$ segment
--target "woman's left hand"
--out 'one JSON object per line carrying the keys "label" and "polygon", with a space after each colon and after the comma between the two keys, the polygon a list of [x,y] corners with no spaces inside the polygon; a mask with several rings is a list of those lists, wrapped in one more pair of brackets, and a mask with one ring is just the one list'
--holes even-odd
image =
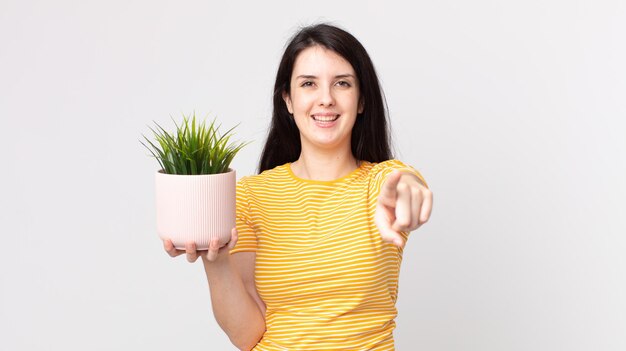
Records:
{"label": "woman's left hand", "polygon": [[399,171],[394,171],[386,179],[381,189],[378,199],[375,216],[375,221],[384,242],[390,242],[399,247],[404,247],[404,241],[399,232],[409,232],[418,228],[428,220],[430,216],[432,208],[433,196],[431,191],[419,181],[418,177],[411,173]]}

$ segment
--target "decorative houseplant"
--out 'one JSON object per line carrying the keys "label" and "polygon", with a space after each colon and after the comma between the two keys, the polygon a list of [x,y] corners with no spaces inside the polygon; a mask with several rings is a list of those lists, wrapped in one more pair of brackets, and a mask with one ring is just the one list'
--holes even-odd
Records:
{"label": "decorative houseplant", "polygon": [[155,122],[157,129],[150,128],[154,134],[158,146],[143,135],[149,146],[140,141],[157,160],[161,168],[155,175],[157,233],[163,239],[170,239],[176,248],[184,249],[187,242],[194,241],[198,250],[207,249],[211,238],[218,237],[220,246],[230,241],[231,231],[235,226],[236,172],[229,167],[234,157],[247,143],[238,143],[230,142],[235,127],[221,134],[215,119],[207,125],[205,121],[197,125],[195,112],[191,120],[183,114],[183,122],[180,126],[176,123],[176,131],[171,134]]}

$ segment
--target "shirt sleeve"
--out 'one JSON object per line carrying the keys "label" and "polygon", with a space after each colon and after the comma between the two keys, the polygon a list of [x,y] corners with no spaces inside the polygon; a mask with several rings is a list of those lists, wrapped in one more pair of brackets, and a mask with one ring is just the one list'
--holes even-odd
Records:
{"label": "shirt sleeve", "polygon": [[250,207],[245,177],[238,182],[237,181],[236,192],[236,228],[238,232],[238,240],[235,247],[229,252],[232,254],[239,252],[256,252],[257,246],[257,240],[256,233],[250,219]]}
{"label": "shirt sleeve", "polygon": [[378,195],[383,184],[388,175],[392,173],[393,171],[398,170],[406,172],[413,174],[418,177],[423,184],[428,188],[428,186],[424,178],[416,169],[411,166],[407,165],[401,161],[395,159],[382,162],[374,166],[371,173],[371,178],[369,184],[369,192],[373,200],[377,200]]}

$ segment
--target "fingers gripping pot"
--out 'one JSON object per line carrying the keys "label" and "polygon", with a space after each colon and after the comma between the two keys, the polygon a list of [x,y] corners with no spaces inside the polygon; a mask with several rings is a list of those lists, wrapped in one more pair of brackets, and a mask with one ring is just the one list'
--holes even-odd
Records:
{"label": "fingers gripping pot", "polygon": [[229,241],[231,236],[231,230],[235,227],[236,171],[230,168],[227,173],[196,175],[186,175],[166,174],[161,170],[156,173],[155,181],[156,189],[156,209],[157,233],[161,239],[170,239],[177,249],[185,249],[186,242],[195,242],[197,250],[207,250],[211,239],[218,238],[220,248]]}

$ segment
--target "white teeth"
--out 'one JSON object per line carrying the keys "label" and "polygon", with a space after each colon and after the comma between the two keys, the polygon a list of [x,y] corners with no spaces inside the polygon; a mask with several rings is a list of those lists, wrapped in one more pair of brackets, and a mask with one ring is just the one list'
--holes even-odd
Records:
{"label": "white teeth", "polygon": [[330,122],[335,120],[338,119],[339,115],[331,116],[321,116],[313,115],[312,117],[317,121],[326,122]]}

